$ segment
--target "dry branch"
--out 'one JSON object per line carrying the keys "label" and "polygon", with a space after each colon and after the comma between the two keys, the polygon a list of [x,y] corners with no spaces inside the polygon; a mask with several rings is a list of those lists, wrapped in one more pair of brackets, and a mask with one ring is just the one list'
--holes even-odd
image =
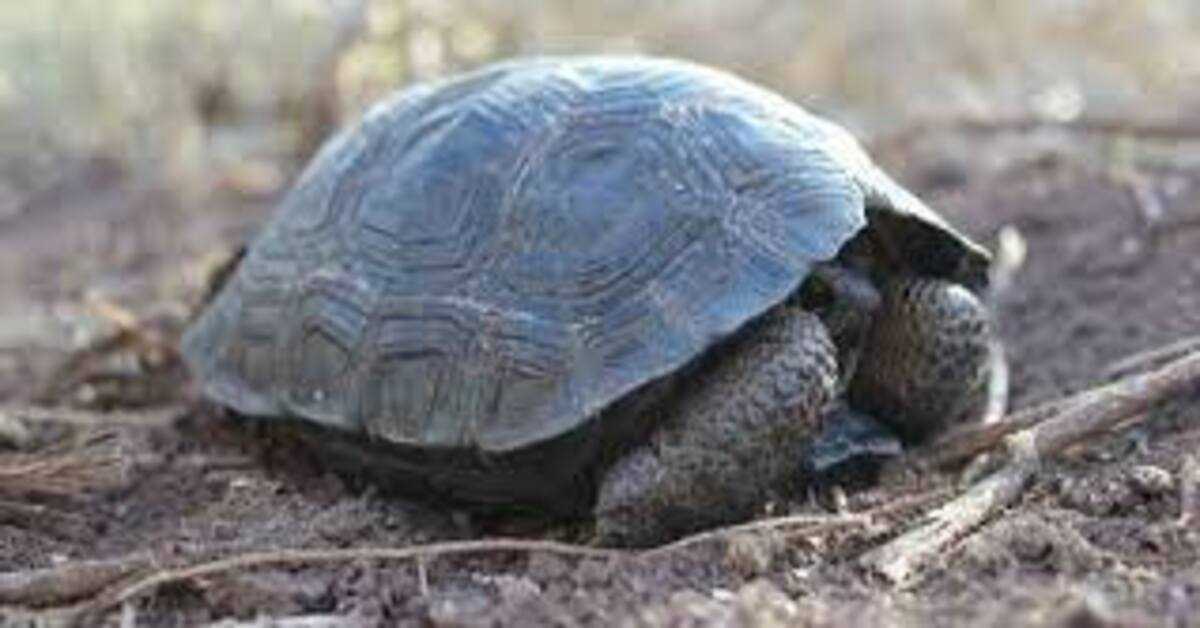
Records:
{"label": "dry branch", "polygon": [[[163,392],[148,375],[169,376],[181,363],[174,323],[166,320],[142,318],[123,306],[97,294],[88,294],[84,302],[94,315],[107,321],[113,329],[70,352],[45,380],[40,383],[34,398],[39,404],[58,405],[64,397],[83,394],[78,400],[91,405],[109,405],[125,407],[161,402],[143,399],[151,392]],[[137,363],[136,372],[131,374],[126,367],[114,368],[112,361],[117,356],[134,358]],[[123,397],[101,403],[94,397],[99,387],[111,397]],[[125,399],[127,387],[140,392],[138,400]]]}
{"label": "dry branch", "polygon": [[1149,409],[1159,402],[1200,386],[1200,352],[1187,355],[1151,372],[1131,376],[1115,382],[1012,414],[1002,422],[973,426],[953,433],[917,453],[914,461],[922,465],[945,467],[963,463],[979,454],[996,447],[1009,435],[1038,426],[1038,455],[1055,454],[1066,446],[1113,427],[1122,420]]}
{"label": "dry branch", "polygon": [[174,342],[166,338],[157,330],[144,324],[138,315],[121,305],[96,294],[89,294],[86,300],[87,306],[96,314],[112,323],[118,330],[117,336],[127,338],[128,342],[138,348],[144,355],[149,356],[151,362],[160,364],[169,361],[178,361],[179,357]]}
{"label": "dry branch", "polygon": [[297,567],[320,564],[371,560],[382,561],[427,560],[443,556],[503,552],[544,552],[577,557],[610,559],[631,554],[627,551],[579,546],[547,541],[508,539],[457,541],[398,548],[389,547],[274,551],[249,553],[183,566],[162,568],[123,585],[118,581],[129,580],[125,576],[147,570],[149,562],[141,555],[108,563],[75,563],[33,573],[36,577],[18,573],[0,575],[10,583],[0,602],[27,607],[39,606],[35,600],[48,600],[40,606],[66,601],[64,595],[57,595],[55,600],[46,599],[43,582],[52,582],[59,577],[71,579],[73,591],[83,591],[88,600],[75,607],[60,610],[70,616],[93,612],[100,612],[133,600],[162,586],[217,575],[235,570],[275,566]]}
{"label": "dry branch", "polygon": [[860,560],[867,569],[894,584],[903,584],[924,568],[941,557],[968,533],[1017,499],[1036,472],[1041,459],[1056,455],[1067,448],[1121,425],[1132,425],[1145,419],[1147,408],[1200,384],[1200,352],[1180,359],[1151,373],[1136,376],[1074,396],[1067,400],[1021,413],[1005,423],[978,428],[958,435],[940,446],[945,450],[929,455],[935,464],[961,461],[994,446],[1005,438],[1012,458],[1006,466],[959,497],[923,518],[916,527],[890,542],[865,554]]}
{"label": "dry branch", "polygon": [[671,543],[644,551],[638,554],[639,558],[650,558],[664,555],[707,542],[726,541],[740,534],[769,532],[787,529],[798,529],[806,533],[815,533],[832,529],[842,529],[850,527],[862,527],[870,524],[872,519],[869,513],[848,513],[837,515],[798,515],[770,518],[722,528],[714,529],[688,536]]}
{"label": "dry branch", "polygon": [[106,588],[135,573],[149,568],[153,562],[148,556],[140,555],[114,560],[77,562],[44,569],[0,574],[0,604],[33,607],[43,607],[67,604],[96,595]]}
{"label": "dry branch", "polygon": [[64,497],[76,496],[88,490],[102,490],[123,486],[127,463],[117,454],[71,452],[59,454],[11,454],[0,457],[0,496],[21,497],[33,495]]}
{"label": "dry branch", "polygon": [[[833,530],[868,526],[887,514],[919,507],[943,496],[940,491],[931,491],[895,500],[867,512],[838,515],[797,515],[777,517],[699,533],[660,547],[642,551],[594,548],[544,541],[505,539],[451,542],[399,548],[362,548],[315,550],[288,550],[245,554],[197,563],[189,566],[163,567],[146,575],[155,562],[141,554],[118,560],[74,563],[37,571],[0,574],[0,604],[30,608],[57,609],[69,616],[101,611],[129,602],[162,586],[237,570],[271,566],[295,566],[366,560],[414,560],[422,595],[428,595],[427,562],[440,556],[497,552],[545,552],[577,557],[610,559],[620,557],[642,560],[654,558],[707,542],[726,541],[740,534],[782,530],[819,534]],[[81,600],[86,600],[73,607],[63,607]],[[138,573],[144,575],[131,581]]]}
{"label": "dry branch", "polygon": [[1016,500],[1031,480],[1039,464],[1032,438],[1020,439],[1031,435],[1028,431],[1011,437],[1015,444],[1009,448],[1014,455],[1013,461],[1000,470],[977,484],[961,496],[924,516],[916,527],[890,542],[862,556],[861,562],[870,569],[892,583],[902,583],[928,563],[944,555],[949,546],[963,538],[977,526]]}
{"label": "dry branch", "polygon": [[[29,572],[0,574],[0,603],[26,607],[62,606],[86,597],[92,598],[73,609],[63,609],[69,614],[104,610],[133,600],[162,586],[237,570],[271,566],[295,566],[366,560],[415,560],[423,594],[427,594],[425,569],[428,561],[441,556],[501,552],[544,552],[577,557],[610,559],[620,557],[639,559],[651,558],[708,541],[726,540],[740,533],[799,527],[809,532],[866,525],[874,515],[895,510],[896,503],[869,513],[833,516],[805,515],[781,517],[700,533],[665,546],[640,552],[627,550],[595,548],[545,541],[506,539],[449,542],[398,548],[367,548],[296,550],[250,553],[183,566],[161,569],[117,588],[124,579],[150,568],[152,562],[141,554],[122,560],[88,563],[73,563],[54,568]],[[914,507],[930,496],[922,495],[899,505]],[[56,580],[70,584],[65,588],[46,588]]]}
{"label": "dry branch", "polygon": [[1104,377],[1108,379],[1126,376],[1148,368],[1161,366],[1165,362],[1179,358],[1190,353],[1200,352],[1200,336],[1190,336],[1165,345],[1131,355],[1116,362],[1104,370]]}
{"label": "dry branch", "polygon": [[166,426],[187,410],[183,405],[169,406],[160,409],[145,411],[126,411],[102,412],[61,407],[30,406],[24,405],[0,405],[0,414],[28,423],[55,423],[86,427],[113,425],[143,426],[145,427]]}
{"label": "dry branch", "polygon": [[1182,463],[1180,474],[1180,507],[1179,526],[1193,525],[1195,521],[1200,521],[1200,459],[1195,455],[1191,455]]}

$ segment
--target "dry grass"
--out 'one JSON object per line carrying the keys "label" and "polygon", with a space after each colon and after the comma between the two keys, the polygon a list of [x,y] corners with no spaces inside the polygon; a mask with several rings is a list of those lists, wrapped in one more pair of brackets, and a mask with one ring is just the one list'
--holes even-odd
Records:
{"label": "dry grass", "polygon": [[[639,52],[691,58],[737,71],[868,132],[901,125],[908,119],[949,114],[1028,115],[1065,120],[1083,114],[1174,113],[1181,102],[1195,102],[1200,63],[1200,9],[1190,3],[1167,1],[1075,3],[1049,0],[1027,3],[923,0],[903,3],[762,0],[734,3],[710,0],[684,2],[473,0],[281,0],[276,2],[115,0],[103,3],[51,0],[0,5],[0,219],[55,175],[65,158],[100,153],[116,156],[132,171],[167,178],[175,190],[204,189],[225,169],[258,161],[288,171],[314,141],[303,133],[323,135],[327,128],[307,129],[298,110],[317,105],[313,85],[334,84],[335,120],[351,117],[382,94],[404,84],[521,53]],[[364,28],[339,29],[358,4],[364,7]],[[355,39],[329,59],[329,46],[350,31]]]}
{"label": "dry grass", "polygon": [[106,443],[106,436],[96,436],[86,442],[75,443],[55,451],[42,451],[31,453],[12,453],[0,454],[0,498],[20,499],[32,496],[72,497],[79,496],[88,492],[119,487],[125,482],[130,463]]}

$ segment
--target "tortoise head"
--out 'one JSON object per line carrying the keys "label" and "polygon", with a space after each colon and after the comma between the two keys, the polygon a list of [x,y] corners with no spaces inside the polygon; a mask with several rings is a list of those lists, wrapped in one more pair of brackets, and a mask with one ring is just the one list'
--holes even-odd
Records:
{"label": "tortoise head", "polygon": [[900,275],[939,278],[963,286],[981,296],[988,287],[992,257],[988,251],[947,225],[936,225],[916,217],[885,210],[873,210],[868,208],[868,226],[848,243],[838,256],[866,270],[879,286],[885,278]]}

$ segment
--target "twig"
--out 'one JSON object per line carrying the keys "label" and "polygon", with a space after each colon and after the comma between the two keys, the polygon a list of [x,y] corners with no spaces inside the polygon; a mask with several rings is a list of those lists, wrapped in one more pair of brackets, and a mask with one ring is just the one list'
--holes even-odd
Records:
{"label": "twig", "polygon": [[[362,548],[315,550],[291,550],[243,554],[181,567],[161,569],[115,591],[104,592],[129,576],[152,566],[152,561],[143,555],[112,561],[76,563],[30,572],[0,574],[0,603],[30,607],[61,606],[86,597],[95,598],[72,609],[63,609],[68,613],[99,611],[129,602],[162,586],[230,571],[268,566],[290,566],[363,560],[415,560],[420,594],[428,596],[428,560],[441,556],[493,552],[547,552],[579,557],[649,559],[705,542],[728,539],[738,534],[796,527],[810,533],[840,528],[866,526],[877,517],[896,511],[915,507],[941,496],[937,490],[904,499],[900,499],[866,512],[847,515],[796,515],[769,519],[703,532],[657,548],[638,552],[627,550],[593,548],[546,541],[507,539],[450,542],[400,548]],[[56,589],[46,587],[56,582],[66,583]]]}
{"label": "twig", "polygon": [[147,355],[155,356],[155,361],[161,363],[165,361],[176,361],[180,358],[174,344],[164,339],[157,331],[145,325],[136,313],[94,292],[86,297],[86,305],[96,314],[114,324],[118,330],[118,335],[125,335]]}
{"label": "twig", "polygon": [[853,527],[868,527],[882,517],[900,511],[918,507],[946,496],[942,490],[933,490],[918,494],[893,498],[883,505],[859,512],[824,515],[803,514],[775,517],[699,532],[664,545],[644,550],[636,555],[641,559],[654,558],[707,542],[726,541],[740,534],[768,532],[788,529],[797,533],[814,534]]}
{"label": "twig", "polygon": [[81,426],[120,425],[145,426],[166,426],[186,410],[183,406],[172,406],[159,410],[140,412],[125,411],[111,412],[99,412],[60,407],[29,406],[21,405],[0,405],[0,413],[26,422],[42,422],[57,423]]}
{"label": "twig", "polygon": [[419,556],[416,560],[416,566],[418,581],[418,591],[421,597],[428,600],[430,596],[430,589],[428,577],[428,572],[426,560]]}
{"label": "twig", "polygon": [[1180,514],[1178,522],[1181,527],[1191,525],[1196,521],[1200,521],[1200,458],[1194,455],[1186,457],[1181,467],[1180,476]]}
{"label": "twig", "polygon": [[[1113,428],[1119,424],[1132,425],[1146,419],[1149,407],[1200,382],[1200,357],[1199,353],[1178,360],[1149,374],[1134,376],[1071,398],[1074,402],[1054,405],[1056,412],[1030,414],[1017,423],[1016,432],[1006,439],[1012,459],[1006,466],[959,497],[930,514],[917,527],[860,558],[864,566],[894,584],[905,583],[925,566],[942,556],[967,533],[1016,500],[1034,475],[1041,459],[1056,455],[1067,448]],[[936,461],[958,460],[994,446],[996,442],[995,430],[977,429],[951,441],[945,454],[932,454]],[[1033,421],[1030,417],[1045,418],[1040,422]]]}
{"label": "twig", "polygon": [[1109,173],[1109,177],[1116,183],[1127,190],[1138,212],[1139,217],[1145,228],[1152,229],[1161,224],[1167,213],[1151,179],[1133,169],[1122,169]]}
{"label": "twig", "polygon": [[456,541],[400,548],[380,547],[337,549],[293,550],[249,553],[176,568],[168,568],[157,571],[115,591],[105,593],[71,611],[83,612],[104,610],[134,599],[163,586],[236,570],[270,566],[294,566],[367,560],[393,561],[419,559],[430,559],[442,556],[499,552],[544,552],[579,557],[608,559],[631,555],[627,551],[579,546],[549,541],[510,539]]}
{"label": "twig", "polygon": [[68,604],[93,596],[136,572],[150,568],[154,562],[146,555],[137,555],[114,560],[77,562],[44,569],[0,574],[0,604],[33,607],[45,607]]}
{"label": "twig", "polygon": [[[1038,449],[1042,454],[1058,452],[1062,440],[1078,440],[1080,430],[1091,429],[1085,436],[1107,429],[1124,418],[1143,412],[1158,403],[1200,385],[1200,352],[1187,355],[1149,373],[1137,374],[1115,382],[1012,414],[1001,422],[974,426],[956,431],[917,453],[915,457],[907,462],[937,468],[960,464],[983,452],[996,447],[1007,436],[1040,424]],[[1054,416],[1055,421],[1045,421]]]}
{"label": "twig", "polygon": [[0,454],[0,497],[8,496],[20,499],[32,496],[75,497],[88,490],[106,490],[123,486],[130,463],[112,443],[113,434],[105,431],[98,431],[32,452]]}
{"label": "twig", "polygon": [[[1135,375],[1098,389],[1081,404],[1069,407],[1053,419],[1038,426],[1036,432],[1038,453],[1042,456],[1054,455],[1071,446],[1084,441],[1094,435],[1103,433],[1130,417],[1145,413],[1155,405],[1200,386],[1200,352],[1176,360],[1150,373]],[[1129,421],[1127,427],[1140,422]]]}
{"label": "twig", "polygon": [[64,395],[82,385],[106,380],[130,380],[129,373],[113,373],[104,361],[112,356],[130,352],[138,359],[141,373],[168,373],[172,367],[181,363],[176,341],[130,310],[95,293],[85,296],[85,304],[95,315],[108,321],[116,328],[114,332],[101,335],[84,346],[73,351],[56,367],[52,375],[43,383],[34,398],[42,403],[55,403]]}
{"label": "twig", "polygon": [[871,520],[870,513],[850,513],[835,515],[795,515],[765,519],[727,527],[710,530],[688,536],[668,544],[642,551],[638,554],[638,558],[651,558],[671,553],[703,543],[715,541],[725,541],[739,534],[772,531],[787,528],[797,528],[817,532],[830,529],[867,526]]}
{"label": "twig", "polygon": [[961,496],[924,516],[916,527],[890,542],[869,552],[859,560],[865,567],[894,584],[903,583],[925,565],[944,555],[949,546],[959,541],[977,526],[1014,501],[1023,491],[1033,476],[1039,463],[1031,432],[1027,431],[1011,437],[1013,445],[1009,448],[1014,454],[1013,461],[997,472],[975,485]]}
{"label": "twig", "polygon": [[1189,353],[1200,351],[1200,336],[1191,336],[1168,344],[1164,346],[1137,353],[1117,361],[1104,370],[1104,378],[1109,379],[1124,376],[1146,368],[1151,365],[1178,358]]}
{"label": "twig", "polygon": [[60,496],[75,496],[86,490],[99,490],[121,486],[126,468],[125,462],[118,454],[99,454],[69,453],[48,455],[19,453],[0,456],[0,495],[18,496],[39,495]]}

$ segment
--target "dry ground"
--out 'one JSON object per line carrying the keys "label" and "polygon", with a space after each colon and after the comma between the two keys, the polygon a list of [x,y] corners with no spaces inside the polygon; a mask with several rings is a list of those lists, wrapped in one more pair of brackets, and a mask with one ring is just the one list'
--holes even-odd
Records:
{"label": "dry ground", "polygon": [[[152,569],[249,552],[303,548],[394,547],[497,535],[579,542],[587,529],[471,522],[449,513],[382,497],[322,471],[313,459],[272,437],[221,418],[216,410],[191,402],[187,380],[173,364],[171,340],[201,293],[208,269],[269,211],[268,201],[221,196],[203,212],[186,210],[168,194],[138,187],[118,168],[96,159],[75,166],[16,215],[0,218],[0,403],[0,505],[0,617],[19,623],[29,612],[81,602],[61,578],[34,601],[6,598],[21,572],[91,560],[123,559],[136,570],[125,584]],[[953,477],[923,477],[849,497],[850,512],[911,501],[866,525],[788,527],[705,542],[647,557],[577,556],[552,549],[486,552],[413,560],[362,559],[223,570],[176,581],[83,616],[83,623],[173,625],[305,616],[361,624],[752,625],[1200,625],[1200,519],[1183,520],[1186,458],[1200,450],[1200,393],[1159,409],[1136,429],[1099,440],[1048,465],[1015,507],[988,522],[902,590],[865,575],[854,559],[910,523],[913,516],[953,491]],[[1124,358],[1198,333],[1200,322],[1200,169],[1146,168],[1121,176],[1048,153],[990,168],[970,168],[912,153],[888,156],[905,178],[966,229],[989,243],[1007,225],[1027,243],[1027,260],[997,305],[1011,361],[1013,406],[1021,407],[1104,382]],[[73,351],[106,343],[118,349],[61,366]],[[82,413],[28,411],[47,402],[91,409]],[[826,516],[813,504],[779,504],[774,515],[794,511]],[[971,151],[1006,150],[1001,142],[972,137]],[[138,333],[118,333],[135,316]],[[58,460],[84,466],[37,467]]]}

